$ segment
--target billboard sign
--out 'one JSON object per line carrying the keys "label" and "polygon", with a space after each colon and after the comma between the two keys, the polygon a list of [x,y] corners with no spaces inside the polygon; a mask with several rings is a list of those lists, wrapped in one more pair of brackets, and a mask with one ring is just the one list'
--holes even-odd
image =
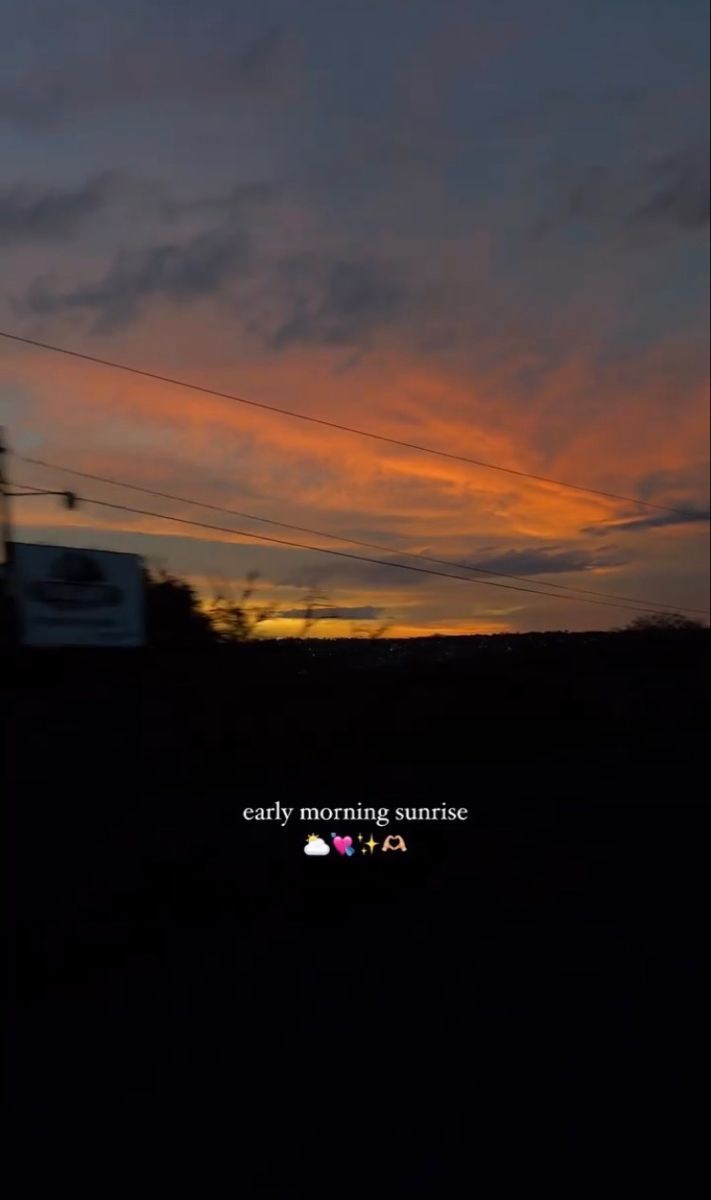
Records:
{"label": "billboard sign", "polygon": [[14,543],[12,550],[12,590],[17,607],[22,645],[31,646],[109,646],[134,647],[144,644],[144,599],[140,557],[135,555],[77,548]]}

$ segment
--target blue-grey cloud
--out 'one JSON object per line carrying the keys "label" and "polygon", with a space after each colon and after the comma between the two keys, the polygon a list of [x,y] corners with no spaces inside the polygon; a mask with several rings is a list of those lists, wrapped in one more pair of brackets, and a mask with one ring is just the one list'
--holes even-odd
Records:
{"label": "blue-grey cloud", "polygon": [[370,605],[354,606],[343,606],[331,607],[325,606],[311,609],[303,608],[292,608],[277,611],[274,616],[279,618],[290,619],[330,620],[337,619],[359,619],[366,620],[377,619],[382,613],[381,609]]}
{"label": "blue-grey cloud", "polygon": [[472,561],[470,566],[475,566],[479,570],[512,574],[534,576],[588,571],[600,566],[619,566],[624,564],[626,560],[610,553],[609,548],[604,554],[600,553],[592,554],[588,551],[574,548],[560,550],[541,548],[530,548],[521,550],[514,549],[502,551],[489,557]]}
{"label": "blue-grey cloud", "polygon": [[326,265],[309,255],[292,257],[281,264],[281,284],[286,295],[285,304],[287,311],[271,338],[272,345],[278,349],[297,344],[351,345],[364,340],[375,331],[402,318],[409,305],[408,290],[396,267],[371,258],[343,259]]}
{"label": "blue-grey cloud", "polygon": [[667,156],[649,168],[651,192],[647,199],[629,215],[630,225],[653,229],[672,228],[691,230],[708,226],[711,207],[711,193],[708,151],[698,148]]}
{"label": "blue-grey cloud", "polygon": [[160,298],[183,304],[220,293],[229,282],[246,271],[249,259],[248,240],[245,234],[201,233],[184,244],[168,243],[150,247],[139,252],[119,254],[105,276],[94,283],[82,285],[67,291],[58,291],[41,281],[36,281],[28,291],[27,306],[34,315],[48,315],[69,311],[84,311],[94,316],[94,327],[97,332],[106,332],[125,325],[135,319],[149,300]]}
{"label": "blue-grey cloud", "polygon": [[102,173],[71,189],[32,186],[19,184],[0,191],[0,244],[6,243],[63,239],[77,232],[87,220],[108,206],[120,190],[121,182],[116,174]]}
{"label": "blue-grey cloud", "polygon": [[707,523],[711,516],[708,510],[695,510],[691,509],[687,512],[672,513],[662,512],[657,514],[613,522],[594,525],[584,528],[581,532],[598,536],[606,535],[610,533],[631,533],[651,529]]}
{"label": "blue-grey cloud", "polygon": [[[702,460],[697,463],[688,463],[682,468],[662,468],[646,473],[638,479],[635,491],[640,499],[668,504],[692,512],[701,511],[702,505],[699,499],[708,486],[709,464]],[[689,496],[696,496],[696,500],[689,501]]]}
{"label": "blue-grey cloud", "polygon": [[187,215],[202,214],[227,221],[237,219],[241,220],[257,211],[272,206],[284,197],[284,187],[278,181],[266,180],[258,180],[238,184],[224,192],[200,196],[185,200],[165,199],[160,207],[161,214],[171,220]]}
{"label": "blue-grey cloud", "polygon": [[534,236],[544,236],[575,222],[595,223],[612,222],[618,219],[624,206],[625,185],[609,167],[594,164],[566,173],[567,178],[553,187],[557,193],[549,204],[549,211],[533,224],[531,231]]}
{"label": "blue-grey cloud", "polygon": [[[311,589],[317,587],[327,594],[330,587],[355,585],[386,589],[393,587],[402,588],[417,588],[433,580],[426,570],[422,572],[399,569],[392,560],[382,559],[382,564],[354,559],[327,558],[322,554],[303,559],[301,564],[296,563],[278,579],[279,585]],[[359,553],[354,549],[354,556]]]}
{"label": "blue-grey cloud", "polygon": [[567,169],[552,181],[553,192],[548,201],[548,211],[533,224],[531,231],[534,236],[542,236],[576,223],[623,232],[632,243],[643,244],[653,236],[694,231],[708,226],[710,207],[709,164],[708,153],[704,147],[695,146],[681,149],[645,164],[617,165],[598,163]]}
{"label": "blue-grey cloud", "polygon": [[272,25],[255,32],[241,26],[235,15],[223,14],[221,20],[198,22],[170,22],[164,12],[158,21],[144,14],[142,5],[140,24],[107,17],[106,37],[89,42],[90,22],[73,30],[69,21],[53,54],[38,52],[35,61],[18,75],[0,84],[0,121],[33,125],[56,124],[69,114],[111,106],[186,96],[206,100],[233,97],[263,101],[284,99],[291,87],[291,53],[288,38],[282,29]]}
{"label": "blue-grey cloud", "polygon": [[[415,589],[429,586],[437,574],[445,578],[450,575],[467,579],[486,588],[487,583],[507,583],[506,578],[486,580],[485,574],[536,577],[561,574],[584,574],[598,568],[622,567],[628,564],[630,558],[611,543],[591,549],[572,547],[533,546],[522,549],[492,546],[486,547],[487,553],[467,558],[457,554],[449,554],[434,547],[423,549],[420,562],[414,559],[383,558],[380,564],[355,559],[323,561],[300,568],[283,579],[281,583],[293,586],[319,586],[327,589],[329,585],[352,583],[386,588]],[[429,553],[442,562],[434,562],[426,558]],[[609,526],[599,532],[610,532]],[[353,555],[361,552],[354,548]],[[362,554],[367,558],[368,550]]]}

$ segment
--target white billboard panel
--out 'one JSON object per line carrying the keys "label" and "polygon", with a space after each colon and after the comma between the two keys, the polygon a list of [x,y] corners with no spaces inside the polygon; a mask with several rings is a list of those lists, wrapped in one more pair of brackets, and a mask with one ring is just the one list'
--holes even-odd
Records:
{"label": "white billboard panel", "polygon": [[144,599],[140,557],[135,555],[77,548],[14,543],[12,550],[11,586],[17,606],[22,644],[29,646],[110,646],[135,647],[144,643]]}

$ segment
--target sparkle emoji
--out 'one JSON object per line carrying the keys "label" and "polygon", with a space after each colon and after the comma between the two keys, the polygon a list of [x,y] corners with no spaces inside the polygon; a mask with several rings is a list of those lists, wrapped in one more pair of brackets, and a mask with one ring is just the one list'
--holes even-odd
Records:
{"label": "sparkle emoji", "polygon": [[382,846],[382,852],[391,851],[406,851],[406,845],[404,839],[399,835],[388,835],[385,839]]}
{"label": "sparkle emoji", "polygon": [[321,838],[312,834],[307,838],[303,853],[308,856],[327,856],[330,852],[330,846]]}
{"label": "sparkle emoji", "polygon": [[[367,853],[365,847],[367,847],[371,856],[379,843],[374,840],[371,833],[368,841],[364,843],[361,849],[363,854]],[[363,840],[359,834],[359,841]]]}

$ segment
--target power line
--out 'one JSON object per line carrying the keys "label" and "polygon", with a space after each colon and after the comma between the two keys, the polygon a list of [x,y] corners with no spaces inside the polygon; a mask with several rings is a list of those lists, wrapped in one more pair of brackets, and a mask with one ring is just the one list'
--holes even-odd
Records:
{"label": "power line", "polygon": [[[514,584],[497,583],[489,580],[481,580],[409,564],[390,562],[331,548],[309,545],[269,535],[213,524],[84,496],[76,495],[77,502],[93,504],[106,508],[168,521],[179,524],[233,535],[328,555],[382,567],[398,569],[443,578],[448,578],[475,585],[514,591],[557,599],[571,599],[560,593],[524,588]],[[647,613],[659,611],[645,606],[622,604],[582,597],[580,602],[594,605]],[[33,491],[41,490],[19,483]]]}
{"label": "power line", "polygon": [[[114,479],[101,475],[62,466],[32,457],[14,453],[14,457],[25,463],[165,499],[275,526],[297,532],[309,534],[408,558],[487,575],[528,583],[536,583],[533,579],[508,572],[493,570],[464,563],[406,551],[395,547],[348,537],[308,527],[301,526],[201,501]],[[705,610],[675,606],[655,601],[646,601],[640,598],[555,583],[549,580],[546,585],[560,591],[624,601],[632,604],[653,605],[661,611],[666,610],[705,614]]]}
{"label": "power line", "polygon": [[696,513],[621,494],[571,483],[549,477],[491,463],[424,445],[407,441],[285,408],[250,399],[231,393],[167,376],[154,372],[0,330],[0,338],[53,352],[112,369],[119,370],[173,386],[183,388],[259,409],[400,447],[550,485],[670,513],[687,518],[699,517]]}

